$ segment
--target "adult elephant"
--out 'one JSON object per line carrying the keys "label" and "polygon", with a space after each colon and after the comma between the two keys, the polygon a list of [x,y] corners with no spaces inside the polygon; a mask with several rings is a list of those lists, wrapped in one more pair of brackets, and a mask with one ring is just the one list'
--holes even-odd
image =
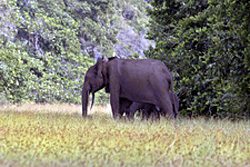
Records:
{"label": "adult elephant", "polygon": [[[87,117],[87,110],[89,94],[92,93],[93,97],[95,92],[105,87],[106,91],[110,93],[110,100],[112,112],[114,118],[119,118],[120,99],[124,98],[134,102],[145,103],[151,104],[159,107],[162,113],[167,116],[171,118],[175,117],[170,97],[170,90],[172,89],[173,83],[172,77],[170,72],[166,66],[161,62],[157,60],[147,59],[133,60],[114,58],[107,59],[99,58],[94,66],[90,67],[85,76],[82,92],[82,115]],[[92,98],[92,106],[94,101],[94,98]]]}

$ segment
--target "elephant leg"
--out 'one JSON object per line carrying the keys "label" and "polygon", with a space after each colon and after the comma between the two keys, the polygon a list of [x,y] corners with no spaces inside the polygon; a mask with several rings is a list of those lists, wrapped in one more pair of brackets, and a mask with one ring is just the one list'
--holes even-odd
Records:
{"label": "elephant leg", "polygon": [[161,98],[160,99],[160,104],[161,112],[164,114],[162,115],[168,118],[175,118],[173,109],[173,105],[172,105],[169,93],[165,95]]}
{"label": "elephant leg", "polygon": [[111,95],[110,94],[110,99],[111,107],[114,120],[115,118],[116,120],[119,116],[119,96]]}
{"label": "elephant leg", "polygon": [[172,103],[174,114],[175,118],[176,118],[179,112],[179,100],[177,96],[177,95],[172,92],[170,92],[171,103]]}
{"label": "elephant leg", "polygon": [[146,104],[148,105],[145,105],[145,110],[143,114],[144,114],[144,119],[150,120],[149,119],[151,118],[153,120],[159,120],[160,118],[160,114],[155,105],[150,104]]}
{"label": "elephant leg", "polygon": [[128,111],[130,106],[132,102],[131,101],[124,98],[120,98],[120,104],[119,117],[121,118],[124,114],[125,113],[128,118]]}
{"label": "elephant leg", "polygon": [[119,94],[116,92],[112,93],[114,92],[111,92],[110,97],[110,101],[113,117],[115,119],[119,118],[119,114],[120,102]]}
{"label": "elephant leg", "polygon": [[148,120],[150,116],[150,111],[145,109],[143,109],[142,114],[142,120]]}
{"label": "elephant leg", "polygon": [[110,77],[110,81],[109,85],[110,91],[110,101],[113,117],[115,119],[117,119],[119,117],[120,101],[120,87],[119,82],[115,76],[115,75],[111,76]]}
{"label": "elephant leg", "polygon": [[119,118],[123,118],[122,117],[126,110],[126,105],[124,101],[122,101],[124,100],[120,98],[119,100],[120,106],[119,104],[120,107],[119,112],[119,116],[118,114]]}
{"label": "elephant leg", "polygon": [[126,115],[129,120],[134,120],[134,116],[135,112],[131,112],[130,109],[127,109]]}
{"label": "elephant leg", "polygon": [[144,104],[140,103],[133,102],[130,106],[128,112],[127,116],[128,114],[128,119],[133,120],[134,118],[134,116],[137,110],[143,107],[141,106]]}
{"label": "elephant leg", "polygon": [[151,112],[151,106],[149,104],[145,104],[142,114],[142,120],[148,120],[150,118]]}
{"label": "elephant leg", "polygon": [[150,115],[153,121],[161,120],[160,119],[160,111],[156,109],[158,108],[155,107],[153,109],[152,107],[151,115]]}

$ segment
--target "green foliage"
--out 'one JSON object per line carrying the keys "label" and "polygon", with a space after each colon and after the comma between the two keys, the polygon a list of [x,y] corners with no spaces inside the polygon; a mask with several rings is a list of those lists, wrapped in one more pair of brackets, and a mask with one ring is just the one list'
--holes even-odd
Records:
{"label": "green foliage", "polygon": [[[79,96],[83,80],[84,73],[87,69],[91,63],[90,59],[81,55],[70,55],[58,57],[48,52],[38,59],[30,56],[27,52],[20,47],[10,45],[0,50],[1,59],[0,60],[0,74],[1,78],[0,87],[0,92],[4,93],[6,98],[11,102],[21,102],[26,101],[47,102],[60,101],[78,103],[80,102]],[[68,58],[66,62],[63,58]]]}
{"label": "green foliage", "polygon": [[[84,73],[93,62],[90,58],[94,56],[91,49],[95,46],[104,55],[109,57],[113,55],[113,47],[116,42],[116,34],[123,26],[128,24],[135,28],[138,32],[145,26],[144,24],[148,17],[144,16],[146,3],[142,1],[131,0],[127,1],[107,0],[87,0],[83,1],[69,0],[31,0],[27,1],[23,0],[3,0],[0,5],[0,73],[1,77],[0,84],[0,101],[19,102],[25,101],[48,102],[56,102],[54,101],[79,103],[82,83],[84,78]],[[131,7],[135,12],[135,16],[139,17],[133,21],[125,21],[122,16],[122,11],[127,7]],[[102,103],[107,102],[108,98],[104,92],[98,92],[96,96],[98,102]]]}
{"label": "green foliage", "polygon": [[[0,164],[3,166],[137,166],[198,166],[245,166],[250,163],[249,157],[250,153],[250,133],[249,135],[250,121],[231,122],[226,120],[221,121],[197,119],[191,120],[162,120],[159,122],[141,122],[137,121],[133,122],[115,121],[106,115],[97,114],[93,115],[93,119],[82,119],[81,116],[67,109],[67,113],[43,113],[37,112],[37,107],[22,112],[18,112],[11,110],[0,111],[1,146],[0,149]],[[57,111],[61,109],[64,106],[55,106]],[[49,112],[44,109],[43,112]],[[72,109],[71,105],[68,109]]]}
{"label": "green foliage", "polygon": [[249,103],[250,99],[250,74],[250,51],[250,32],[249,25],[250,16],[249,11],[250,5],[250,1],[236,1],[232,0],[228,1],[224,0],[221,1],[209,0],[198,1],[190,0],[181,1],[177,0],[172,1],[166,0],[161,1],[151,1],[153,7],[149,12],[151,18],[149,38],[155,39],[157,43],[155,49],[151,49],[147,54],[148,57],[159,59],[165,62],[174,73],[176,89],[181,95],[181,101],[182,107],[185,111],[194,115],[219,116],[241,115],[246,117],[250,117],[250,107]]}

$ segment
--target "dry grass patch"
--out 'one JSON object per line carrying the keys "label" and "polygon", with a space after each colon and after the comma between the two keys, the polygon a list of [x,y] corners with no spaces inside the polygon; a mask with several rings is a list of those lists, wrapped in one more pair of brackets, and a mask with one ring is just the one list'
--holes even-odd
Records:
{"label": "dry grass patch", "polygon": [[[58,113],[77,114],[75,113],[81,114],[81,105],[69,104],[42,104],[30,103],[26,103],[28,104],[24,104],[8,105],[10,104],[4,105],[0,105],[0,112],[7,111],[23,112],[28,111],[44,113]],[[111,109],[110,105],[106,105],[104,106],[98,105],[100,106],[93,106],[93,108],[88,110],[90,115],[92,114],[99,113],[105,113],[109,115],[111,115]]]}
{"label": "dry grass patch", "polygon": [[[63,108],[64,105],[57,105],[49,107],[50,111],[41,112],[37,112],[36,107],[32,106],[21,112],[15,112],[12,107],[11,110],[5,109],[1,109],[0,116],[0,165],[7,166],[250,166],[250,121],[231,122],[226,120],[217,121],[213,120],[206,121],[202,119],[190,120],[181,119],[176,121],[163,120],[153,123],[136,121],[132,122],[122,121],[115,121],[108,115],[103,112],[97,112],[91,117],[87,119],[83,119],[78,112],[78,106],[70,108],[64,112],[55,112],[50,109],[55,108],[59,111],[58,108]],[[98,109],[105,111],[102,107]]]}

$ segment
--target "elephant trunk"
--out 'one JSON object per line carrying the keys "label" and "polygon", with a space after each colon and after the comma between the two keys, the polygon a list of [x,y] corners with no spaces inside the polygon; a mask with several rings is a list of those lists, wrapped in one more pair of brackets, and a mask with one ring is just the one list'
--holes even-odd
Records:
{"label": "elephant trunk", "polygon": [[89,91],[88,86],[85,82],[84,85],[82,89],[82,116],[85,117],[87,116],[88,100],[89,100]]}

